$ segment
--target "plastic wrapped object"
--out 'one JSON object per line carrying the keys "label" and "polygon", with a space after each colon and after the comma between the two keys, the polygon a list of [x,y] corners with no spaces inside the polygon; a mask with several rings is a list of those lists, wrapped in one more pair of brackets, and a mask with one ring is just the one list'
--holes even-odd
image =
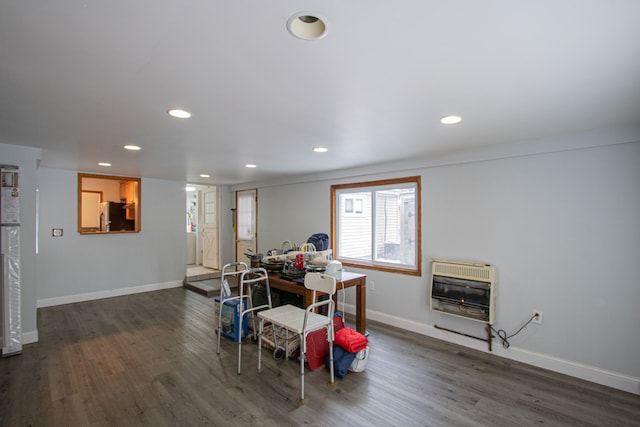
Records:
{"label": "plastic wrapped object", "polygon": [[20,234],[19,191],[18,186],[19,168],[3,165],[1,171],[2,175],[1,186],[2,191],[0,203],[1,231],[0,237],[2,258],[1,269],[1,277],[2,307],[1,311],[3,316],[2,323],[3,327],[2,336],[2,356],[8,356],[21,353],[22,349],[21,304],[20,240]]}

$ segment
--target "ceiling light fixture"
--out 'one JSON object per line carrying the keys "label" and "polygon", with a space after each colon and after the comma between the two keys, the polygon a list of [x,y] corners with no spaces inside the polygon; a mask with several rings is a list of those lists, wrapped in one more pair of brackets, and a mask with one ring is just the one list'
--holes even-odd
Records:
{"label": "ceiling light fixture", "polygon": [[108,167],[112,166],[112,164],[107,162],[99,162],[98,164],[99,166]]}
{"label": "ceiling light fixture", "polygon": [[210,178],[210,175],[208,174],[203,174],[205,173],[198,175],[203,178]]}
{"label": "ceiling light fixture", "polygon": [[324,153],[328,151],[328,148],[322,147],[317,147],[313,148],[313,151],[317,153]]}
{"label": "ceiling light fixture", "polygon": [[190,112],[180,109],[169,109],[171,110],[167,110],[167,113],[173,117],[183,119],[192,117]]}
{"label": "ceiling light fixture", "polygon": [[461,122],[462,118],[460,116],[452,115],[448,115],[450,116],[445,116],[440,119],[440,122],[443,124],[456,124],[460,122]]}
{"label": "ceiling light fixture", "polygon": [[254,164],[246,164],[245,167],[248,168],[255,168],[258,166]]}
{"label": "ceiling light fixture", "polygon": [[309,12],[298,12],[290,17],[287,23],[287,30],[295,37],[304,40],[317,40],[325,37],[328,31],[328,26],[325,18]]}
{"label": "ceiling light fixture", "polygon": [[141,147],[136,145],[124,145],[123,148],[127,150],[133,151],[137,151],[141,150]]}

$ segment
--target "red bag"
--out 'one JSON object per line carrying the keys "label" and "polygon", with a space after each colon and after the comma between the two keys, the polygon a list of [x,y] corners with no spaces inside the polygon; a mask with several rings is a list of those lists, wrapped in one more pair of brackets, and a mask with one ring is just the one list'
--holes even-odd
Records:
{"label": "red bag", "polygon": [[306,340],[306,357],[308,366],[311,371],[313,371],[323,366],[327,357],[329,352],[327,338],[326,329],[321,329],[308,334]]}
{"label": "red bag", "polygon": [[[306,344],[306,357],[308,366],[311,371],[316,370],[324,365],[329,354],[329,350],[327,338],[326,329],[322,329],[313,332],[307,335]],[[334,336],[338,333],[336,332],[345,328],[342,316],[335,315],[334,318]]]}
{"label": "red bag", "polygon": [[368,339],[362,334],[348,327],[344,327],[335,333],[335,343],[341,347],[345,350],[351,353],[356,353],[362,350],[367,347],[368,343]]}

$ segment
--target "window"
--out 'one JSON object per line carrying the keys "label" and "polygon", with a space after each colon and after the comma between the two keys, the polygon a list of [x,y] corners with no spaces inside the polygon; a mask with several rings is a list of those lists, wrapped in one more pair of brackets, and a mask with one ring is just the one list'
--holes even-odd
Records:
{"label": "window", "polygon": [[363,214],[363,199],[361,198],[345,197],[344,202],[344,213],[349,214]]}
{"label": "window", "polygon": [[255,196],[250,192],[246,193],[238,193],[237,198],[237,236],[238,240],[253,240],[255,237],[255,233],[254,229],[255,225],[253,212],[255,211]]}
{"label": "window", "polygon": [[141,178],[78,173],[78,233],[83,234],[126,233],[138,233],[141,228]]}
{"label": "window", "polygon": [[331,187],[332,219],[332,247],[335,258],[347,265],[414,275],[421,275],[420,188],[420,176],[351,184],[335,185]]}

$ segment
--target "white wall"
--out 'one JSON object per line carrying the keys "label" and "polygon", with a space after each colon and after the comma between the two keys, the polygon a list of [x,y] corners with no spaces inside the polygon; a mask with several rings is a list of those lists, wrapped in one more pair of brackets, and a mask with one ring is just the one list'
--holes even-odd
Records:
{"label": "white wall", "polygon": [[[640,190],[640,142],[614,144],[604,139],[603,145],[543,153],[511,154],[505,158],[474,160],[470,158],[440,166],[436,162],[409,170],[377,172],[352,178],[318,179],[298,184],[266,184],[258,190],[259,212],[258,238],[260,251],[278,246],[283,239],[301,240],[316,232],[329,232],[329,207],[330,185],[351,181],[363,181],[419,174],[422,178],[422,222],[423,276],[415,277],[358,269],[368,275],[367,305],[369,318],[381,321],[487,351],[487,344],[435,329],[434,324],[480,337],[485,336],[483,324],[428,311],[429,259],[437,258],[490,263],[498,268],[497,328],[512,334],[529,319],[534,309],[543,310],[543,326],[531,325],[510,340],[511,348],[505,349],[495,340],[493,353],[516,359],[640,394],[640,309]],[[348,292],[347,302],[354,304],[354,292]]]}
{"label": "white wall", "polygon": [[[185,184],[181,182],[142,178],[142,198],[141,202],[142,226],[140,233],[81,235],[77,232],[77,172],[63,170],[42,168],[37,171],[40,190],[40,227],[39,234],[40,252],[38,256],[38,306],[44,306],[99,298],[181,285],[185,275],[186,257],[185,253],[186,241],[184,220],[185,216]],[[51,228],[64,228],[64,237],[52,237]]]}
{"label": "white wall", "polygon": [[330,226],[330,207],[329,186],[328,182],[314,182],[303,184],[295,184],[282,186],[259,188],[258,193],[258,251],[263,253],[270,249],[280,249],[283,241],[287,240],[300,244],[305,243],[312,234],[319,233],[329,234]]}
{"label": "white wall", "polygon": [[36,269],[36,235],[35,231],[36,217],[36,172],[37,164],[41,157],[41,150],[37,149],[4,144],[0,144],[0,164],[6,164],[20,167],[20,212],[21,216],[20,239],[21,299],[21,325],[24,344],[38,341],[37,330],[36,303],[37,286]]}
{"label": "white wall", "polygon": [[[425,256],[489,262],[497,267],[499,280],[498,297],[498,326],[511,332],[537,308],[544,312],[543,326],[530,327],[512,341],[512,345],[556,357],[640,377],[640,335],[635,330],[640,323],[640,312],[636,309],[640,296],[638,260],[640,253],[640,193],[637,186],[640,181],[640,143],[635,143],[429,169],[423,174],[424,194],[423,221]],[[429,315],[427,321],[445,321],[443,315]]]}

